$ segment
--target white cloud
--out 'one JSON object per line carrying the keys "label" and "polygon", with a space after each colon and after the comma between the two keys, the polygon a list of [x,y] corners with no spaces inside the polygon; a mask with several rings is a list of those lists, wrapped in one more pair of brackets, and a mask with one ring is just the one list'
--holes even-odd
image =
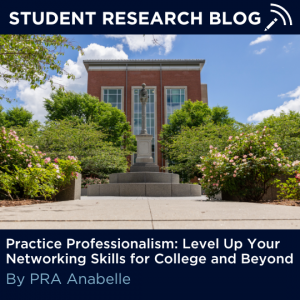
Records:
{"label": "white cloud", "polygon": [[[17,85],[19,83],[16,81],[11,81],[7,83],[8,82],[5,82],[1,77],[0,79],[0,90],[8,89],[13,87]],[[12,72],[8,71],[8,70],[5,65],[0,65],[0,74],[1,74],[5,75],[3,74],[9,75],[13,74]]]}
{"label": "white cloud", "polygon": [[247,120],[250,122],[259,122],[263,120],[263,119],[272,115],[279,116],[281,112],[282,111],[286,112],[293,111],[300,112],[300,86],[298,86],[295,90],[288,92],[289,93],[279,95],[279,97],[285,97],[296,98],[285,102],[280,106],[275,109],[271,109],[262,111],[249,116]]}
{"label": "white cloud", "polygon": [[[169,53],[172,50],[173,44],[176,38],[176,35],[144,35],[146,36],[140,35],[106,35],[106,37],[111,38],[122,39],[122,43],[126,44],[128,45],[130,50],[133,51],[139,51],[148,50],[149,47],[152,47],[157,46],[161,48],[163,47],[165,50],[165,54]],[[162,51],[160,49],[160,55]]]}
{"label": "white cloud", "polygon": [[[117,45],[117,47],[105,47],[94,43],[83,49],[84,53],[84,57],[79,53],[78,57],[76,62],[69,60],[67,62],[64,69],[68,72],[75,75],[76,79],[72,80],[67,78],[67,75],[57,76],[52,76],[53,81],[57,84],[63,85],[65,89],[77,92],[86,92],[87,88],[87,72],[83,64],[83,59],[128,59],[128,55],[123,50],[123,45]],[[23,107],[34,113],[34,118],[40,121],[44,121],[46,112],[43,106],[44,98],[48,98],[52,91],[49,81],[35,90],[30,89],[30,86],[28,82],[21,82],[18,84],[17,97],[24,103]]]}
{"label": "white cloud", "polygon": [[258,55],[260,55],[266,51],[266,48],[262,48],[261,50],[255,50],[254,53]]}
{"label": "white cloud", "polygon": [[283,46],[284,51],[287,53],[289,53],[292,47],[292,42],[288,43],[287,45]]}
{"label": "white cloud", "polygon": [[284,94],[280,94],[279,97],[286,97],[295,98],[300,97],[300,86],[298,86],[295,90],[288,92]]}
{"label": "white cloud", "polygon": [[263,35],[259,37],[253,41],[250,42],[250,46],[260,43],[268,41],[271,41],[272,40],[271,35]]}

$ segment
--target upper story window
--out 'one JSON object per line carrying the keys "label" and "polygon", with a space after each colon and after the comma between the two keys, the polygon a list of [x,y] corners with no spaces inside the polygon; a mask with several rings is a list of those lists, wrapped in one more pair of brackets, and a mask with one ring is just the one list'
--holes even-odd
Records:
{"label": "upper story window", "polygon": [[122,96],[121,89],[104,89],[104,102],[107,103],[111,103],[113,107],[116,107],[121,110],[122,109],[122,105],[121,96]]}
{"label": "upper story window", "polygon": [[182,105],[186,100],[187,96],[187,88],[185,87],[165,87],[165,91],[166,107],[165,123],[169,123],[169,119],[170,115],[172,115],[176,109],[181,109]]}
{"label": "upper story window", "polygon": [[109,103],[114,107],[119,108],[117,109],[123,110],[123,106],[124,88],[122,87],[102,87],[101,90],[101,98],[105,103]]}

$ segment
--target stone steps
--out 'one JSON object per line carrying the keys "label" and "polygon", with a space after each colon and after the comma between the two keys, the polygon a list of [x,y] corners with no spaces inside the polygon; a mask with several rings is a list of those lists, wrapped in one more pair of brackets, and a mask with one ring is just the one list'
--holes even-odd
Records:
{"label": "stone steps", "polygon": [[201,187],[200,185],[172,183],[114,183],[106,184],[92,185],[88,186],[87,191],[87,196],[126,196],[149,197],[178,197],[197,196],[201,196]]}
{"label": "stone steps", "polygon": [[162,183],[179,184],[180,179],[178,174],[167,173],[159,172],[131,172],[127,173],[118,173],[110,174],[109,179],[110,184],[113,183]]}

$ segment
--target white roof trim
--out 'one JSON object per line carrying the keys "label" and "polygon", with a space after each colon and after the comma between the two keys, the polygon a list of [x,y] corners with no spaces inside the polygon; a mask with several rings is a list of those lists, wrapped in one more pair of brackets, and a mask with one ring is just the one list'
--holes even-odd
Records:
{"label": "white roof trim", "polygon": [[[126,66],[89,66],[88,69],[90,71],[111,71],[126,70]],[[200,66],[162,66],[161,68],[163,71],[166,70],[197,70],[201,71],[203,64],[198,65]],[[158,66],[128,66],[127,69],[129,71],[159,71],[160,67]]]}

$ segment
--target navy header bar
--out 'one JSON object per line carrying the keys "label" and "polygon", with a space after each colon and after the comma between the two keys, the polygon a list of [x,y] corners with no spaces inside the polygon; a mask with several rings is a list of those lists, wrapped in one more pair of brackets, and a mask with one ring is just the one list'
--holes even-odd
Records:
{"label": "navy header bar", "polygon": [[226,1],[220,0],[200,2],[194,1],[175,2],[171,1],[121,1],[107,2],[93,1],[85,3],[77,1],[60,1],[54,0],[50,3],[38,1],[18,1],[10,3],[6,2],[1,8],[0,15],[0,34],[136,34],[261,34],[265,33],[276,34],[300,34],[300,20],[298,16],[300,9],[300,2],[289,0],[272,2],[263,0],[243,1]]}

